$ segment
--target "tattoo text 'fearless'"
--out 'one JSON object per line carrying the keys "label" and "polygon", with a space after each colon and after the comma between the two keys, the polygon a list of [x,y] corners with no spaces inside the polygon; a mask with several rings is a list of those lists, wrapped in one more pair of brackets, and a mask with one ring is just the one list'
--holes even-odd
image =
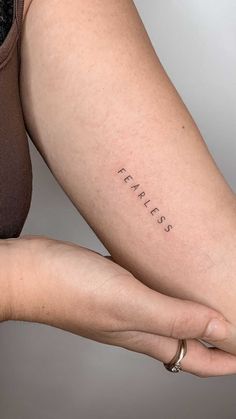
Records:
{"label": "tattoo text 'fearless'", "polygon": [[[155,207],[149,211],[150,216],[157,216],[157,218],[155,217],[155,219],[158,225],[163,223],[165,220],[165,226],[164,231],[167,232],[174,228],[173,225],[168,224],[164,215],[160,215],[160,212],[159,208]],[[137,197],[141,200],[145,201],[143,205],[147,208],[151,209],[150,203],[150,199],[146,200],[148,198],[143,199],[145,195],[145,191],[140,192],[141,188],[140,189],[140,184],[133,183],[130,187],[130,188],[134,193],[138,188],[138,193]],[[127,172],[125,168],[122,168],[116,172],[119,174],[124,174],[125,176],[122,180],[126,183],[131,183],[132,180],[133,182],[133,178],[131,175],[127,175]]]}

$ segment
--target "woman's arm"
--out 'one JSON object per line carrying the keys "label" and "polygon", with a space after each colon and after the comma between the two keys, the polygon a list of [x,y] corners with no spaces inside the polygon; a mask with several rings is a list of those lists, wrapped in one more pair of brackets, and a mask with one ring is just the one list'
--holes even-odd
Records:
{"label": "woman's arm", "polygon": [[0,322],[10,319],[12,314],[11,307],[12,307],[11,300],[12,300],[11,293],[11,265],[9,255],[9,241],[0,239]]}
{"label": "woman's arm", "polygon": [[[67,2],[42,0],[32,3],[26,18],[22,42],[21,94],[26,125],[31,138],[64,190],[111,254],[115,261],[130,271],[139,279],[151,287],[168,294],[204,303],[218,310],[236,325],[236,203],[234,194],[217,167],[196,125],[164,70],[153,48],[133,3],[127,0],[87,0],[71,0],[69,8]],[[236,339],[224,348],[236,352]]]}
{"label": "woman's arm", "polygon": [[[54,240],[44,236],[24,236],[19,239],[9,239],[0,244],[1,265],[7,274],[2,280],[1,309],[5,307],[4,312],[0,312],[0,320],[18,320],[42,323],[68,331],[102,343],[118,346],[148,355],[163,362],[169,362],[177,348],[177,338],[187,338],[188,351],[182,363],[183,370],[202,377],[236,373],[236,357],[215,348],[208,348],[194,338],[204,339],[208,330],[208,325],[212,319],[222,320],[222,316],[214,310],[196,303],[168,297],[150,289],[119,265],[95,252],[69,242]],[[229,339],[233,331],[230,323],[220,321],[217,330],[214,326],[212,339]]]}

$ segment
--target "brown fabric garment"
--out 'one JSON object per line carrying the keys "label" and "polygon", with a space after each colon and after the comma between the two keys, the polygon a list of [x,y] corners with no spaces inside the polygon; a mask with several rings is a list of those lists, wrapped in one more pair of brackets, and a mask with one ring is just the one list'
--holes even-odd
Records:
{"label": "brown fabric garment", "polygon": [[20,49],[20,37],[23,13],[23,6],[24,0],[14,0],[14,13],[13,22],[5,40],[0,47],[0,239],[19,237],[22,230],[28,214],[31,202],[32,192],[32,169],[29,151],[29,146],[23,118],[19,92]]}

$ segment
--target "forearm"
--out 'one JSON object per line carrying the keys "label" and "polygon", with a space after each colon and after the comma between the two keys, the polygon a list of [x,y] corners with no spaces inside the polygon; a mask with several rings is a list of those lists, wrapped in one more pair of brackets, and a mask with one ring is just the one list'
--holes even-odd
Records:
{"label": "forearm", "polygon": [[[6,259],[7,280],[4,287],[8,290],[3,299],[7,314],[3,320],[11,320],[35,322],[42,323],[61,328],[66,325],[68,330],[72,329],[74,325],[78,320],[78,310],[81,294],[77,283],[74,283],[74,293],[72,293],[68,283],[68,296],[66,286],[60,279],[60,274],[54,267],[53,259],[48,251],[48,247],[55,245],[57,242],[43,236],[22,236],[16,239],[4,240]],[[82,285],[81,271],[83,271],[87,256],[88,250],[78,246],[78,255],[80,258],[78,265],[77,272],[78,281],[80,278]],[[61,253],[61,259],[67,255]],[[89,272],[87,272],[87,280]]]}
{"label": "forearm", "polygon": [[0,320],[20,320],[47,324],[99,342],[118,346],[148,355],[166,363],[174,352],[178,338],[188,339],[188,352],[182,364],[184,370],[204,377],[215,375],[233,374],[235,370],[235,357],[219,350],[213,352],[195,339],[209,337],[209,324],[212,319],[218,319],[218,329],[214,325],[212,339],[222,342],[229,341],[235,333],[230,323],[222,321],[222,316],[215,311],[201,305],[188,301],[183,301],[159,294],[144,285],[123,268],[95,252],[72,243],[54,240],[44,236],[24,236],[18,239],[12,239],[5,242],[8,247],[7,259],[11,281],[8,296],[5,301],[1,294],[1,307],[10,302],[10,315]]}
{"label": "forearm", "polygon": [[[57,14],[63,13],[64,26],[55,39],[53,30],[43,36],[44,18],[56,30],[56,19],[47,12],[46,7],[37,9],[37,23],[32,7],[26,39],[27,49],[23,49],[22,62],[22,87],[24,112],[28,129],[31,137],[65,191],[117,262],[129,270],[138,278],[150,286],[172,295],[204,302],[236,319],[233,307],[233,301],[236,291],[235,241],[236,237],[235,196],[214,162],[197,127],[157,58],[131,2],[111,2],[104,7],[103,2],[96,2],[93,8],[76,1],[71,10],[58,9]],[[70,61],[65,60],[65,39],[77,39],[70,52]],[[68,24],[71,20],[71,13],[77,16],[76,24]],[[40,64],[37,59],[38,51],[42,51]],[[26,73],[30,67],[31,80]]]}
{"label": "forearm", "polygon": [[[167,150],[166,157],[154,147],[152,155],[137,145],[136,156],[132,161],[127,159],[130,149],[121,156],[119,145],[114,153],[119,154],[119,158],[111,158],[104,168],[99,166],[91,154],[85,158],[94,165],[83,173],[76,169],[72,171],[70,166],[68,179],[63,178],[62,184],[77,207],[117,263],[129,270],[139,279],[153,288],[170,295],[199,301],[230,315],[229,320],[236,320],[236,312],[232,314],[232,309],[235,305],[236,285],[235,281],[236,267],[235,241],[236,237],[235,214],[235,204],[234,197],[217,173],[210,173],[210,166],[203,177],[206,164],[196,166],[192,160],[191,169],[184,170],[184,163],[177,168],[175,173],[168,169],[170,160],[177,154]],[[205,152],[194,150],[194,141],[192,155],[198,155],[199,161],[206,159]],[[73,179],[83,179],[82,186],[78,181],[73,185]],[[150,165],[145,164],[144,160],[151,161]],[[183,172],[182,178],[176,174]],[[191,143],[191,135],[187,140]],[[203,179],[198,185],[199,178]]]}
{"label": "forearm", "polygon": [[9,254],[10,246],[5,240],[0,240],[0,267],[1,265],[0,272],[0,322],[2,321],[9,320],[11,316],[11,297],[10,299],[11,291],[11,262]]}

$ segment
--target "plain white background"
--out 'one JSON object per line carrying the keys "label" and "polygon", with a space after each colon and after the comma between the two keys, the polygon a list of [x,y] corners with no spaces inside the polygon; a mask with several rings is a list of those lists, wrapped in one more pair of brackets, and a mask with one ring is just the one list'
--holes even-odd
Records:
{"label": "plain white background", "polygon": [[[149,357],[122,349],[94,342],[48,326],[21,322],[9,322],[0,324],[0,419],[164,419],[236,419],[236,375],[231,376],[203,379],[182,373],[172,374],[165,370],[162,364]],[[193,116],[218,166],[231,186],[236,192],[236,140],[236,1],[230,0],[135,0],[136,5],[155,49],[165,69]],[[30,141],[30,148],[33,167],[33,197],[30,212],[22,234],[43,234],[63,240],[69,240],[107,255],[107,251],[58,185],[35,148]]]}

